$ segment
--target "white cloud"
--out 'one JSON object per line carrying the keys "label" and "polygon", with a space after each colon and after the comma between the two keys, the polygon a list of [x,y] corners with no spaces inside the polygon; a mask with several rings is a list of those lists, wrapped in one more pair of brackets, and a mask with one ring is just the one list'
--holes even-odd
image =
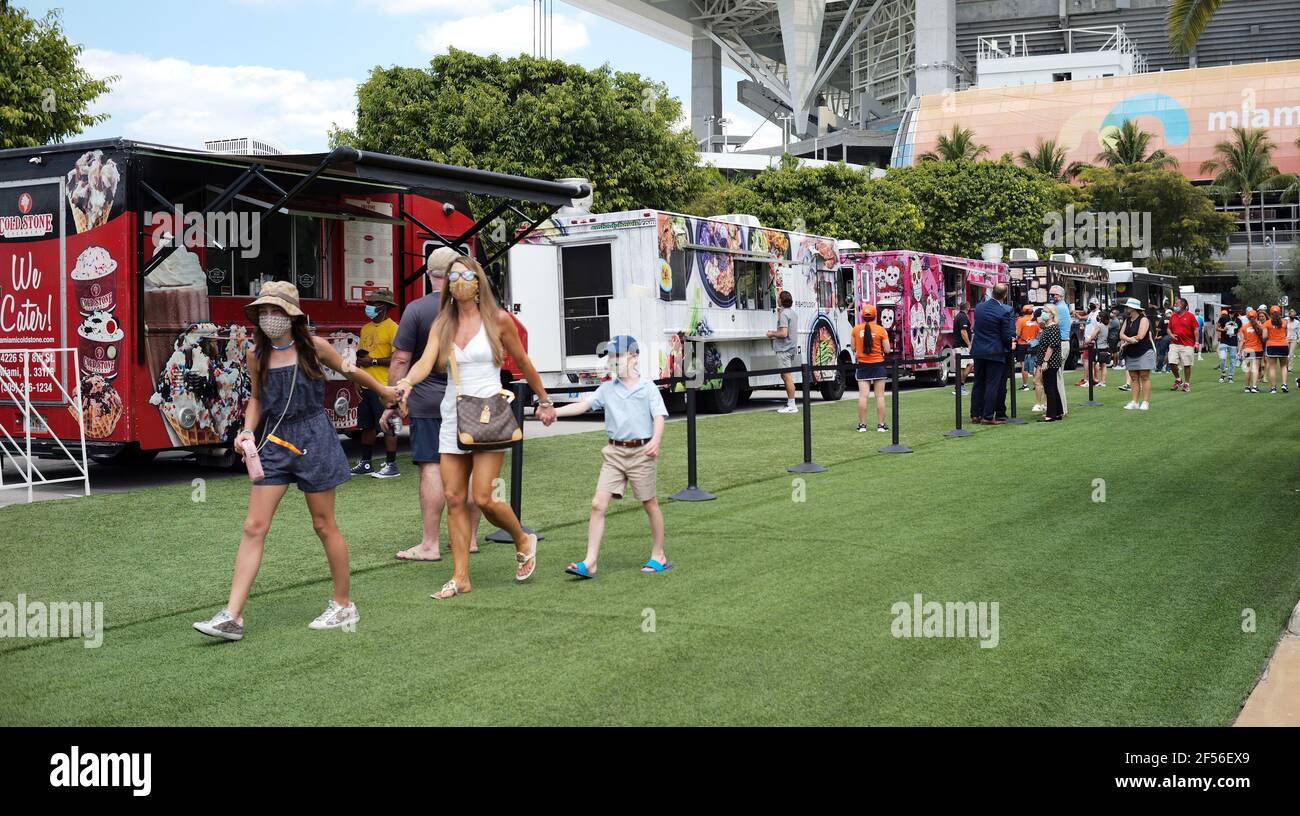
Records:
{"label": "white cloud", "polygon": [[89,48],[81,54],[82,67],[93,76],[119,75],[120,79],[96,102],[95,111],[107,111],[112,118],[96,128],[103,135],[116,135],[178,146],[201,147],[205,140],[246,136],[267,140],[291,152],[313,152],[325,149],[327,132],[332,122],[349,128],[355,124],[355,92],[357,83],[352,79],[316,80],[299,71],[259,66],[225,66],[203,65],[172,58],[159,59]]}
{"label": "white cloud", "polygon": [[[534,49],[534,31],[533,8],[528,5],[514,5],[499,11],[460,18],[430,25],[419,36],[419,46],[429,53],[443,53],[450,47],[482,54],[498,54],[512,56],[522,53],[532,53]],[[552,18],[552,54],[557,57],[583,49],[590,43],[585,22],[557,12]],[[418,2],[421,0],[387,0],[387,2]]]}

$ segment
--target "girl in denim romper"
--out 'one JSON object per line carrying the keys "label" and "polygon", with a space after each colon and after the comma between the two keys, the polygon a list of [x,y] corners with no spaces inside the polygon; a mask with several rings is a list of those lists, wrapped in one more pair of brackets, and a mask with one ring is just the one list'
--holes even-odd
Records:
{"label": "girl in denim romper", "polygon": [[227,607],[210,620],[194,623],[195,630],[230,641],[243,638],[242,610],[260,566],[266,538],[273,516],[291,481],[304,494],[316,532],[325,549],[333,581],[333,594],[324,612],[310,624],[309,629],[350,628],[361,619],[349,596],[349,552],[334,517],[335,488],[350,478],[348,462],[324,408],[324,366],[334,369],[356,384],[373,390],[386,404],[394,401],[394,391],[362,370],[346,364],[328,342],[309,333],[306,316],[298,306],[298,291],[291,283],[278,281],[263,284],[260,297],[246,307],[246,313],[257,326],[255,349],[247,358],[253,393],[245,410],[244,428],[232,443],[242,457],[249,442],[257,448],[265,475],[252,486]]}

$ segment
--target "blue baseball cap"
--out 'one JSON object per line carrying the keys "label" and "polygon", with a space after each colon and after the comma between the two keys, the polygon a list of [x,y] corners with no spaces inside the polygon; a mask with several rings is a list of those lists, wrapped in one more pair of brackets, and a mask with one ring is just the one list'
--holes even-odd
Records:
{"label": "blue baseball cap", "polygon": [[627,335],[618,335],[600,344],[597,349],[597,356],[602,357],[610,354],[617,355],[633,353],[639,353],[639,347],[635,338]]}

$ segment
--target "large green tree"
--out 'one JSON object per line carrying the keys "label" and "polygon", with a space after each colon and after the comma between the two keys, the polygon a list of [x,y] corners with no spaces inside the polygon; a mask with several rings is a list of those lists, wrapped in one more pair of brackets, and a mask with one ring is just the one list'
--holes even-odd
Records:
{"label": "large green tree", "polygon": [[999,161],[943,161],[919,163],[911,167],[891,169],[886,177],[907,189],[920,208],[924,226],[913,249],[978,258],[984,243],[997,242],[1006,247],[1043,248],[1045,216],[1078,199],[1078,190],[1033,170],[1017,166],[1007,157]]}
{"label": "large green tree", "polygon": [[80,68],[77,59],[83,48],[69,42],[62,31],[59,10],[51,10],[41,19],[31,19],[25,10],[16,7],[6,0],[0,0],[0,148],[31,147],[58,142],[108,118],[107,113],[91,114],[87,112],[91,103],[108,90],[115,77],[96,80]]}
{"label": "large green tree", "polygon": [[742,213],[754,215],[766,226],[789,229],[854,241],[867,250],[912,247],[918,239],[923,225],[919,207],[907,189],[887,178],[871,179],[870,170],[858,170],[842,164],[830,164],[819,168],[799,167],[794,161],[783,161],[781,166],[734,183],[723,182],[712,187],[689,207],[690,214],[707,215]]}
{"label": "large green tree", "polygon": [[[1143,236],[1151,254],[1145,258],[1135,255],[1134,236],[1130,233],[1130,245],[1097,247],[1096,252],[1115,259],[1143,264],[1155,271],[1176,276],[1184,283],[1195,283],[1198,277],[1217,267],[1214,255],[1227,251],[1229,235],[1235,230],[1235,219],[1229,214],[1216,211],[1212,200],[1203,189],[1191,184],[1180,172],[1156,168],[1142,163],[1111,168],[1088,168],[1080,176],[1089,209],[1098,214],[1150,214],[1150,236]],[[1109,235],[1106,240],[1114,244],[1120,236]]]}
{"label": "large green tree", "polygon": [[579,65],[523,55],[506,59],[453,49],[432,59],[429,68],[375,68],[358,90],[358,122],[354,131],[332,130],[331,144],[351,143],[360,148],[514,174],[545,178],[581,176],[593,181],[597,212],[641,208],[680,209],[703,189],[709,175],[697,165],[694,141],[687,131],[674,129],[682,114],[681,102],[668,94],[665,86],[633,73],[615,72],[606,66],[591,71]]}

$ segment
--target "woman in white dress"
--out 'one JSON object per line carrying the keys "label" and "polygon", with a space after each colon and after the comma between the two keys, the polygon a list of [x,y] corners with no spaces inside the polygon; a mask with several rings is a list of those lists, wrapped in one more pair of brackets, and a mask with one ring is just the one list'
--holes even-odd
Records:
{"label": "woman in white dress", "polygon": [[[404,402],[413,387],[427,377],[433,369],[448,370],[448,351],[455,353],[461,393],[476,397],[488,397],[500,391],[502,360],[507,353],[515,360],[539,400],[538,418],[545,420],[555,412],[539,376],[522,345],[514,321],[506,311],[499,308],[482,267],[471,258],[462,255],[450,264],[442,293],[441,310],[430,331],[430,337],[421,358],[413,364],[407,376],[396,384],[397,398]],[[471,530],[468,495],[494,525],[510,534],[516,547],[516,580],[523,581],[532,576],[536,565],[537,536],[525,533],[509,505],[494,498],[493,483],[499,476],[504,457],[503,450],[466,452],[460,450],[457,441],[456,385],[450,376],[441,408],[442,422],[439,435],[439,467],[447,503],[454,576],[432,597],[441,601],[470,591],[469,554]]]}

